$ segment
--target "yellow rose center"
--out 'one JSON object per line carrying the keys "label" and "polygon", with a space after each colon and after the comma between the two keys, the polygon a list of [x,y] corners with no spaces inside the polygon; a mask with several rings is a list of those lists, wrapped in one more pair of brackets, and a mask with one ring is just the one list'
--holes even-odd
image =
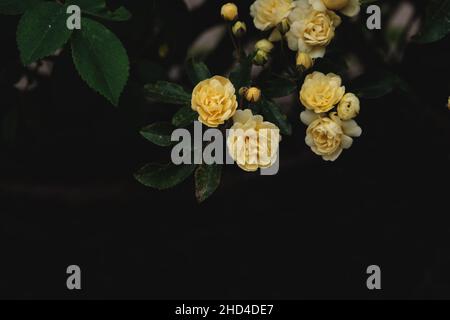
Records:
{"label": "yellow rose center", "polygon": [[342,138],[343,132],[341,126],[335,122],[327,118],[323,119],[319,119],[315,125],[314,124],[310,130],[310,133],[317,149],[321,154],[331,154],[338,150],[341,145]]}
{"label": "yellow rose center", "polygon": [[217,76],[210,79],[205,80],[199,83],[194,89],[192,96],[192,110],[199,112],[199,120],[210,127],[216,127],[221,124],[222,124],[228,119],[233,116],[237,108],[237,101],[234,88],[229,80],[222,77]]}
{"label": "yellow rose center", "polygon": [[314,101],[314,104],[318,106],[327,106],[331,104],[332,104],[335,94],[334,95],[334,90],[327,84],[321,84],[315,88],[312,93],[312,101]]}
{"label": "yellow rose center", "polygon": [[334,31],[331,19],[326,13],[321,12],[313,11],[306,25],[304,33],[305,42],[310,45],[316,45],[325,46],[329,44],[334,36]]}

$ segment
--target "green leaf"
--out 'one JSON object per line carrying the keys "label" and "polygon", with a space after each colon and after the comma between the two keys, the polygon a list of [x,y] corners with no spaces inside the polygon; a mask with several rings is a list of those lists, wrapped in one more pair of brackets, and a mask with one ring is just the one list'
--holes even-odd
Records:
{"label": "green leaf", "polygon": [[428,6],[424,25],[419,35],[415,40],[421,43],[429,43],[438,41],[444,38],[448,34],[450,33],[450,0],[430,0]]}
{"label": "green leaf", "polygon": [[172,134],[175,129],[170,123],[163,122],[159,122],[148,126],[144,127],[140,132],[142,136],[151,142],[159,146],[166,147],[173,145],[171,138]]}
{"label": "green leaf", "polygon": [[186,127],[190,125],[195,121],[198,119],[198,113],[194,111],[191,107],[186,106],[179,109],[172,119],[172,124],[176,127]]}
{"label": "green leaf", "polygon": [[220,184],[221,178],[222,169],[222,165],[212,164],[214,165],[207,165],[205,164],[198,167],[195,173],[195,180],[196,192],[195,192],[197,200],[200,203],[204,202],[207,199],[217,190]]}
{"label": "green leaf", "polygon": [[360,98],[369,99],[375,99],[380,98],[392,92],[398,83],[398,79],[396,75],[390,72],[381,70],[382,71],[368,73],[354,80],[350,87],[352,92],[359,96]]}
{"label": "green leaf", "polygon": [[0,14],[13,15],[22,14],[27,10],[33,6],[40,2],[40,0],[0,0]]}
{"label": "green leaf", "polygon": [[211,78],[211,74],[208,68],[205,63],[201,62],[199,62],[193,59],[189,59],[186,63],[186,72],[193,85],[197,85],[200,82],[206,79]]}
{"label": "green leaf", "polygon": [[107,8],[105,0],[71,0],[66,3],[71,4],[78,5],[84,13],[97,17],[108,20],[117,21],[125,21],[129,20],[132,16],[130,12],[124,7],[120,7],[114,11],[111,11]]}
{"label": "green leaf", "polygon": [[251,82],[251,74],[253,63],[253,55],[250,55],[245,58],[241,60],[241,61],[230,74],[230,80],[233,84],[236,90],[239,91],[240,88],[250,86]]}
{"label": "green leaf", "polygon": [[289,95],[296,91],[298,85],[294,81],[281,77],[277,76],[269,80],[262,85],[261,89],[264,95],[269,98],[275,98],[284,97]]}
{"label": "green leaf", "polygon": [[52,54],[66,43],[73,32],[66,27],[67,13],[66,15],[66,6],[50,2],[44,2],[29,8],[22,17],[19,23],[17,33],[17,41],[20,52],[21,59],[23,64],[27,65]]}
{"label": "green leaf", "polygon": [[157,102],[161,102],[163,103],[184,105],[191,104],[191,94],[187,93],[182,87],[176,84],[164,81],[159,81],[155,84],[147,84],[144,88],[147,99]]}
{"label": "green leaf", "polygon": [[268,121],[278,126],[280,130],[281,134],[290,136],[292,133],[292,126],[289,122],[286,116],[281,111],[277,105],[273,102],[262,98],[258,104],[265,121]]}
{"label": "green leaf", "polygon": [[162,165],[154,164],[148,164],[140,169],[134,176],[137,181],[146,186],[154,188],[160,190],[164,190],[175,187],[184,181],[193,174],[193,173],[197,165],[181,165],[177,166],[173,164]]}
{"label": "green leaf", "polygon": [[129,74],[129,60],[126,51],[121,42],[112,32],[101,24],[88,18],[82,18],[82,29],[74,33],[72,44],[72,53],[75,66],[83,80],[93,89],[101,94],[109,100],[113,105],[117,106],[122,92],[127,82]]}

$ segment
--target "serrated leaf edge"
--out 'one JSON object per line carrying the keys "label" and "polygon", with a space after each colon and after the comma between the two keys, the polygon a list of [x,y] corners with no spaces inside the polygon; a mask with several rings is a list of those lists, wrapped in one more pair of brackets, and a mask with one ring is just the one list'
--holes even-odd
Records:
{"label": "serrated leaf edge", "polygon": [[[72,58],[76,69],[78,74],[89,87],[96,92],[107,99],[110,103],[117,107],[119,103],[120,99],[121,96],[128,82],[130,74],[130,64],[128,54],[121,40],[110,30],[102,24],[93,20],[87,18],[83,18],[100,24],[104,27],[118,40],[121,46],[122,47],[127,58],[127,62],[126,79],[117,97],[117,101],[114,101],[109,97],[101,92],[89,83],[86,78],[81,74],[83,73],[79,70],[74,53],[73,40],[71,43]],[[110,89],[108,81],[104,81],[107,83],[109,91],[112,92],[111,87]],[[79,32],[81,31],[76,31]]]}

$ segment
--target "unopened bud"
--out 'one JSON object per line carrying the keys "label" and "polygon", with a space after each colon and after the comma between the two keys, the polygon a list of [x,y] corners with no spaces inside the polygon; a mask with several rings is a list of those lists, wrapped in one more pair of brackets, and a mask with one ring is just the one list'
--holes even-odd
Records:
{"label": "unopened bud", "polygon": [[297,68],[301,69],[301,71],[304,71],[309,69],[313,67],[314,63],[313,59],[311,57],[308,53],[300,52],[298,52],[296,62]]}
{"label": "unopened bud", "polygon": [[245,93],[245,97],[248,102],[255,103],[259,101],[261,97],[261,90],[255,87],[250,87],[252,88],[247,89]]}
{"label": "unopened bud", "polygon": [[270,41],[266,39],[261,39],[263,40],[258,41],[255,46],[255,49],[259,51],[260,50],[266,53],[270,53],[273,50],[274,46]]}
{"label": "unopened bud", "polygon": [[246,93],[248,89],[248,87],[241,87],[239,90],[239,95],[241,96],[245,96]]}
{"label": "unopened bud", "polygon": [[247,30],[246,24],[244,22],[238,21],[233,25],[232,29],[233,33],[237,38],[241,38],[242,37],[246,34]]}
{"label": "unopened bud", "polygon": [[269,54],[266,52],[262,50],[258,50],[253,60],[254,64],[259,66],[263,66],[268,62],[269,58]]}
{"label": "unopened bud", "polygon": [[352,93],[348,93],[343,96],[337,108],[338,114],[341,120],[347,121],[350,120],[354,118],[359,114],[360,110],[360,103],[359,98],[354,94]]}
{"label": "unopened bud", "polygon": [[238,14],[238,10],[237,6],[233,3],[228,3],[224,5],[223,5],[221,9],[221,14],[224,20],[225,19],[227,21],[233,21],[237,18]]}
{"label": "unopened bud", "polygon": [[322,0],[326,7],[330,10],[340,10],[344,8],[348,5],[349,1],[350,0]]}

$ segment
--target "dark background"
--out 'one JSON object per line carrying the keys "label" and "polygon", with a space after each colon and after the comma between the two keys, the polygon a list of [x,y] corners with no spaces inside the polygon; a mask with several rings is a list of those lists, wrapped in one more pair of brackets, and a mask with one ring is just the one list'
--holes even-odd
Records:
{"label": "dark background", "polygon": [[[0,298],[25,299],[72,298],[219,299],[275,299],[356,298],[369,299],[450,298],[450,224],[448,204],[450,112],[446,107],[450,86],[449,38],[433,44],[400,43],[394,58],[380,54],[389,41],[385,26],[402,1],[383,1],[383,30],[366,33],[364,11],[354,23],[347,21],[339,28],[336,42],[359,58],[368,75],[383,67],[400,75],[412,89],[409,95],[396,90],[382,98],[362,101],[362,112],[358,121],[365,133],[336,163],[328,163],[313,154],[304,143],[305,128],[298,119],[301,109],[297,102],[289,103],[288,115],[295,128],[292,137],[285,137],[281,146],[281,167],[278,176],[268,177],[245,173],[234,167],[226,167],[222,185],[212,198],[202,205],[195,203],[192,178],[172,191],[159,192],[143,187],[133,179],[133,172],[148,161],[168,159],[169,151],[152,145],[139,136],[141,126],[170,117],[177,109],[172,106],[150,105],[143,100],[142,87],[145,82],[161,77],[155,68],[166,70],[183,63],[187,49],[196,37],[209,27],[220,23],[220,1],[211,1],[189,14],[182,1],[110,1],[111,8],[124,3],[135,16],[129,23],[106,23],[123,41],[133,65],[130,82],[117,109],[86,86],[75,72],[68,47],[59,56],[48,59],[55,64],[51,76],[42,76],[20,65],[15,38],[18,17],[0,16],[0,109],[1,131],[0,158]],[[208,56],[207,63],[215,74],[225,74],[232,65],[231,45],[225,37],[216,50]],[[66,267],[73,263],[82,267],[82,292],[69,292],[66,288]],[[382,291],[373,292],[366,289],[366,268],[374,263],[382,269]],[[38,85],[32,90],[18,90],[13,86],[24,74]],[[424,11],[423,1],[405,1],[415,6],[414,18],[420,18]],[[248,17],[247,1],[239,6],[252,35],[256,34]],[[165,43],[169,48],[169,55],[161,59],[157,50]],[[179,83],[190,87],[182,73]]]}

